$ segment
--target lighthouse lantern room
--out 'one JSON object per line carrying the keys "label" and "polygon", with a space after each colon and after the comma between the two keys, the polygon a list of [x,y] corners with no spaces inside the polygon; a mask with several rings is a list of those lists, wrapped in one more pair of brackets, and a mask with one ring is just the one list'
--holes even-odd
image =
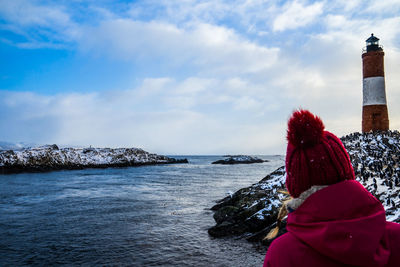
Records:
{"label": "lighthouse lantern room", "polygon": [[378,38],[372,33],[370,37],[366,40],[366,50],[367,52],[372,51],[382,51],[382,49],[379,45],[379,41],[380,39]]}

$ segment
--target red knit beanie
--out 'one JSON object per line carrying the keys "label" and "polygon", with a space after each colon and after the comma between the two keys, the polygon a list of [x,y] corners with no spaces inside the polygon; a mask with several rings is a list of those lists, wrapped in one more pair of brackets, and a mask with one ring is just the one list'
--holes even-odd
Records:
{"label": "red knit beanie", "polygon": [[305,110],[300,110],[294,112],[289,120],[288,125],[287,138],[288,142],[286,158],[286,186],[289,192],[292,197],[298,197],[300,194],[314,185],[331,185],[346,180],[354,180],[355,177],[349,156],[341,141],[333,134],[324,130],[324,125],[320,118]]}

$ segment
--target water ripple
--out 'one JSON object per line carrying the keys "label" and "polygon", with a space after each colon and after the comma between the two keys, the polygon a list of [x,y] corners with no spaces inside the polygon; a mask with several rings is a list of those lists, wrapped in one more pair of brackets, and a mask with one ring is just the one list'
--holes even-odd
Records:
{"label": "water ripple", "polygon": [[283,163],[283,157],[267,157],[272,162],[259,164],[230,166],[210,165],[217,157],[197,157],[189,157],[190,164],[183,164],[163,166],[148,166],[137,168],[118,168],[65,171],[37,174],[20,174],[0,176],[0,259],[0,266],[31,265],[69,265],[147,266],[261,266],[265,252],[242,240],[222,239],[211,238],[207,233],[207,229],[214,224],[210,208],[215,200],[225,197],[228,191],[233,191],[256,182]]}

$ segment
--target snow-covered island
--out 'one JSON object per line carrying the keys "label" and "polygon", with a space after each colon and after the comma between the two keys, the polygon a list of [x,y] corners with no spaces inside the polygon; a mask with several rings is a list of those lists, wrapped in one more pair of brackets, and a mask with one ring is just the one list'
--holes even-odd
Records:
{"label": "snow-covered island", "polygon": [[226,159],[215,161],[211,163],[214,164],[230,164],[228,165],[235,164],[245,164],[260,163],[267,162],[267,160],[263,160],[257,157],[244,155],[236,155],[232,156],[226,156]]}
{"label": "snow-covered island", "polygon": [[20,150],[0,150],[0,174],[23,172],[36,172],[67,169],[100,168],[115,167],[122,167],[148,165],[179,163],[188,163],[187,159],[176,159],[160,155],[150,153],[138,148],[72,148],[60,148],[56,145],[48,145],[44,146],[27,148]]}
{"label": "snow-covered island", "polygon": [[[209,234],[214,237],[231,236],[241,236],[246,238],[250,241],[260,241],[270,230],[276,226],[276,217],[282,201],[287,196],[279,191],[285,190],[285,169],[284,165],[255,184],[239,190],[232,195],[220,200],[211,209],[215,211],[214,216],[216,224],[208,230]],[[386,131],[388,132],[365,133],[354,133],[341,138],[342,141],[349,153],[357,180],[365,186],[385,207],[387,219],[391,221],[400,222],[400,133],[396,131]],[[281,232],[285,232],[284,227]]]}

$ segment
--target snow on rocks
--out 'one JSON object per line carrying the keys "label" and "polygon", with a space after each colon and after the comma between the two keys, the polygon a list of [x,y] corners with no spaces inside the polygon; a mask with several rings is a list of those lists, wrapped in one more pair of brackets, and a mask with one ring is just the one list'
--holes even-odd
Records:
{"label": "snow on rocks", "polygon": [[221,160],[217,160],[219,161],[212,162],[212,164],[245,164],[258,163],[267,162],[267,160],[263,160],[257,157],[250,156],[244,155],[237,155],[233,156],[225,156],[228,158]]}
{"label": "snow on rocks", "polygon": [[391,221],[400,222],[400,133],[397,131],[384,131],[386,132],[364,133],[355,133],[342,137],[342,141],[349,153],[357,179],[370,192],[384,205],[386,212],[387,220]]}
{"label": "snow on rocks", "polygon": [[135,148],[80,148],[60,148],[56,145],[48,145],[39,147],[27,148],[20,150],[0,150],[0,173],[30,172],[35,171],[45,171],[65,169],[100,168],[133,166],[157,164],[178,163],[187,163],[187,160],[178,160],[164,156],[149,153],[141,149]]}
{"label": "snow on rocks", "polygon": [[[357,180],[365,186],[385,207],[387,219],[391,221],[400,222],[400,133],[396,131],[386,131],[388,132],[360,133],[354,133],[341,138],[341,139],[349,154],[353,165]],[[285,190],[285,181],[286,177],[284,165],[254,185],[239,190],[232,195],[220,200],[211,209],[215,211],[214,218],[217,224],[208,230],[210,235],[216,237],[236,235],[246,237],[250,241],[260,241],[274,226],[281,202],[287,196],[279,190]],[[283,228],[281,233],[286,232]]]}

